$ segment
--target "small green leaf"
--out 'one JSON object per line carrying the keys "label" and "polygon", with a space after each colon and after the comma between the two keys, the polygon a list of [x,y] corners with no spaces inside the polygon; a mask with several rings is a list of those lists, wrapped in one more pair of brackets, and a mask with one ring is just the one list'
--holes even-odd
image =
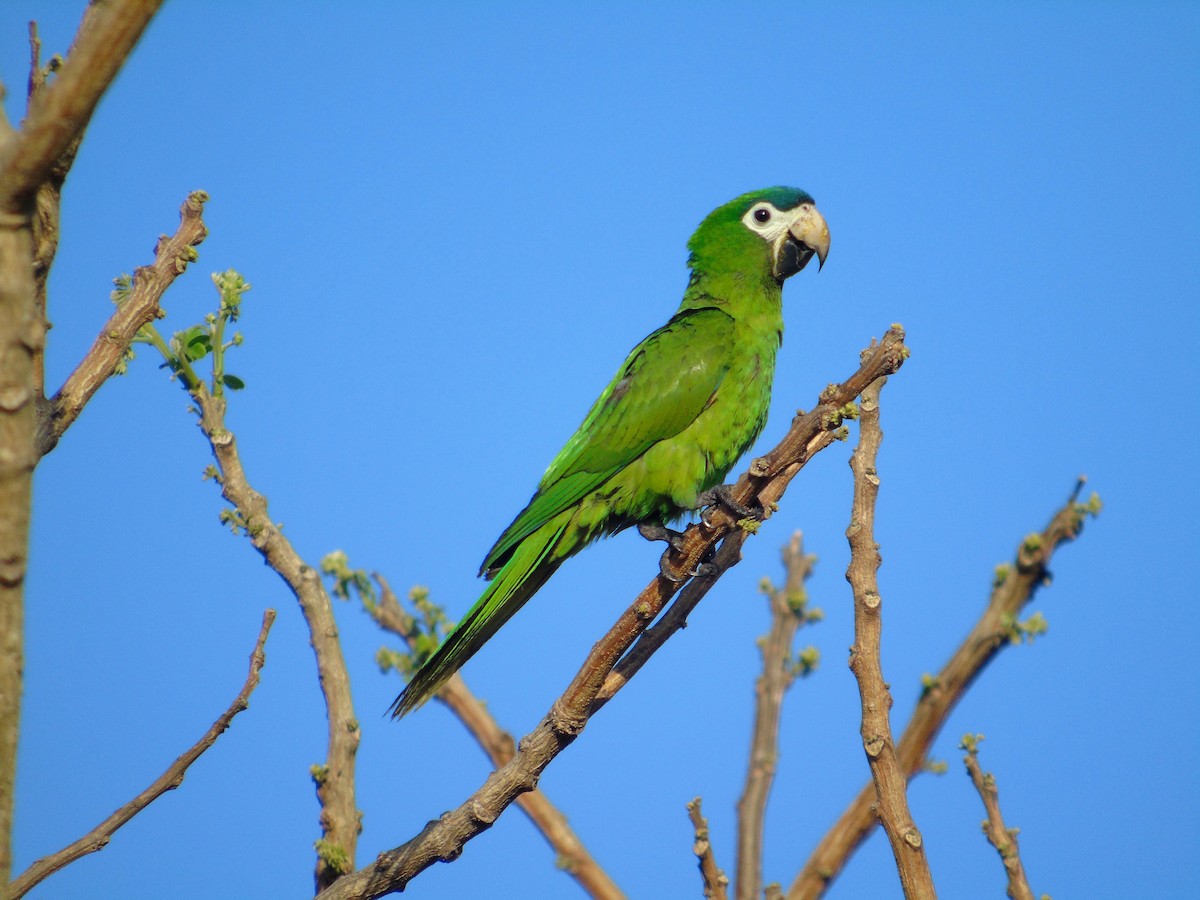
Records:
{"label": "small green leaf", "polygon": [[181,354],[189,361],[199,360],[208,354],[211,350],[211,338],[206,328],[202,325],[196,325],[176,335],[176,339],[181,350]]}
{"label": "small green leaf", "polygon": [[245,386],[244,382],[239,378],[231,374],[225,374],[222,378],[224,385],[232,390],[242,390]]}

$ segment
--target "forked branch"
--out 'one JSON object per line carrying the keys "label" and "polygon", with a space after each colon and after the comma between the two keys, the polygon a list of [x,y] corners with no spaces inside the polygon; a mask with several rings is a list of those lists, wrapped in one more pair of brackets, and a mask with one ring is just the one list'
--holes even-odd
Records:
{"label": "forked branch", "polygon": [[[465,843],[488,828],[518,795],[532,790],[548,764],[577,737],[599,705],[593,705],[612,696],[644,660],[686,617],[686,610],[672,627],[657,632],[651,644],[646,630],[680,587],[661,575],[647,585],[610,631],[596,643],[579,672],[539,725],[521,740],[511,761],[489,776],[479,789],[458,808],[441,816],[405,845],[380,854],[372,864],[339,880],[321,895],[325,900],[374,897],[401,890],[411,879],[435,862],[456,859]],[[751,506],[755,497],[768,512],[790,481],[822,443],[821,434],[838,429],[850,403],[875,378],[897,371],[907,356],[902,330],[893,326],[880,343],[866,350],[861,368],[845,383],[827,388],[814,412],[797,416],[785,440],[769,454],[754,461],[735,486],[734,497]],[[713,574],[691,579],[675,606],[689,610],[725,570],[736,562],[746,532],[725,511],[717,510],[707,523],[697,523],[687,530],[677,564],[689,572],[716,543],[727,537],[713,560]],[[634,665],[618,674],[613,669],[640,636],[646,642]]]}
{"label": "forked branch", "polygon": [[[1100,501],[1094,493],[1086,504],[1077,500],[1086,480],[1081,477],[1066,504],[1057,511],[1043,531],[1029,535],[1020,545],[1013,563],[998,567],[991,596],[983,614],[939,673],[926,678],[921,698],[896,748],[901,766],[910,779],[923,769],[929,750],[952,710],[983,670],[1000,651],[1021,638],[1016,619],[1038,587],[1047,581],[1049,561],[1061,544],[1079,537],[1086,519],[1099,513]],[[810,900],[821,896],[855,851],[876,826],[874,784],[868,782],[825,835],[787,891],[787,900]]]}
{"label": "forked branch", "polygon": [[203,191],[192,191],[180,209],[180,224],[174,236],[161,236],[157,242],[153,264],[136,268],[129,296],[124,299],[100,331],[91,348],[48,404],[39,419],[38,454],[44,455],[54,448],[64,433],[75,421],[86,404],[105,381],[117,370],[141,328],[161,316],[160,303],[165,291],[197,256],[195,249],[208,235],[202,216],[204,203],[209,199]]}
{"label": "forked branch", "polygon": [[[27,116],[21,128],[0,148],[0,212],[13,213],[28,210],[35,193],[68,148],[85,129],[95,108],[156,11],[162,4],[162,0],[111,0],[90,6],[77,34],[71,51],[52,84],[32,98]],[[8,127],[0,112],[0,130]]]}

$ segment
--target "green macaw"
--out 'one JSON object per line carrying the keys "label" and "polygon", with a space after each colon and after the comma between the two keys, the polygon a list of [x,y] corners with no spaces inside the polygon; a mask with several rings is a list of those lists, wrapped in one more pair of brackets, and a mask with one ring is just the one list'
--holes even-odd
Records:
{"label": "green macaw", "polygon": [[677,313],[634,348],[574,434],[551,463],[532,498],[488,552],[479,574],[492,580],[470,610],[419,669],[389,710],[398,718],[423,704],[540,588],[566,559],[597,539],[637,524],[648,538],[669,537],[664,524],[686,511],[716,502],[731,503],[722,481],[737,460],[760,434],[767,416],[776,355],[782,339],[782,283],[816,256],[823,266],[831,243],[827,225],[808,194],[792,187],[774,187],[745,194],[709,213],[688,242],[690,278]]}

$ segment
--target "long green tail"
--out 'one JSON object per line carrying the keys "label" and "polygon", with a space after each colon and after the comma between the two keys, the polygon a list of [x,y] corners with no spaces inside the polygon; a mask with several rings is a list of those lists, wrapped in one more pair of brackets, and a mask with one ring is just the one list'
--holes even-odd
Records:
{"label": "long green tail", "polygon": [[567,537],[572,510],[551,520],[524,539],[466,615],[447,636],[432,656],[427,659],[389,709],[394,718],[399,718],[422,705],[540,589],[566,558],[579,549],[575,536]]}

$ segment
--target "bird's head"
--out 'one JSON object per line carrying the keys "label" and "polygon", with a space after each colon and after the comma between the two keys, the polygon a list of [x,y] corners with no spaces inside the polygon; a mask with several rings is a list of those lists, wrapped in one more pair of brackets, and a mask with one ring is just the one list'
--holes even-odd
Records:
{"label": "bird's head", "polygon": [[766,269],[777,284],[802,270],[815,254],[822,267],[829,251],[830,235],[825,221],[810,195],[799,189],[788,187],[773,187],[744,194],[710,213],[701,224],[688,243],[693,269],[750,271]]}

